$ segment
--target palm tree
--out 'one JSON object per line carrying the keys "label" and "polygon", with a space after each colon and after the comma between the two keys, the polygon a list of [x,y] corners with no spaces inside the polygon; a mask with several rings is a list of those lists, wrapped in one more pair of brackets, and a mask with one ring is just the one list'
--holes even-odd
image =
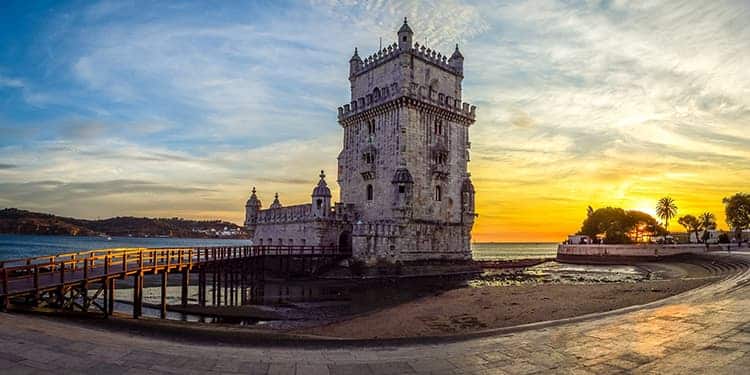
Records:
{"label": "palm tree", "polygon": [[703,240],[705,243],[709,236],[708,231],[716,228],[716,218],[714,214],[710,212],[705,212],[699,216],[698,219],[700,223],[700,227],[702,228],[703,232]]}
{"label": "palm tree", "polygon": [[667,234],[669,234],[668,228],[669,220],[675,217],[678,209],[674,201],[675,200],[668,196],[660,199],[657,203],[656,208],[656,212],[657,216],[663,220],[665,224],[665,229],[667,230]]}
{"label": "palm tree", "polygon": [[701,223],[700,219],[692,215],[684,215],[678,219],[678,223],[683,226],[688,234],[688,242],[690,242],[690,235],[695,232],[696,242],[700,242],[700,238],[698,238],[698,233],[701,228]]}

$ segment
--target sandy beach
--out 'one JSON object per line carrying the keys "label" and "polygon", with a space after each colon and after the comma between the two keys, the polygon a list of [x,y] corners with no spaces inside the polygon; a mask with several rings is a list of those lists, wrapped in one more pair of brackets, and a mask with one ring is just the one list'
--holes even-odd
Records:
{"label": "sandy beach", "polygon": [[529,285],[498,287],[460,288],[350,319],[318,327],[297,330],[293,332],[326,336],[363,339],[453,335],[486,329],[513,326],[528,323],[572,317],[590,313],[608,311],[628,306],[643,304],[683,292],[705,284],[713,279],[704,278],[687,280],[663,280],[632,283],[588,284],[576,285]]}

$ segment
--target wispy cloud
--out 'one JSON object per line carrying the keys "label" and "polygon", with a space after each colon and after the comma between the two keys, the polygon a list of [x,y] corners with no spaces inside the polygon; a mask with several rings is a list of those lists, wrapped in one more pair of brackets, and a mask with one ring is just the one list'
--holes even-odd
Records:
{"label": "wispy cloud", "polygon": [[[710,210],[722,214],[720,197],[746,187],[750,175],[747,125],[750,121],[750,5],[743,1],[478,1],[315,1],[292,4],[221,3],[213,6],[187,2],[172,4],[104,1],[65,7],[34,26],[23,44],[0,34],[18,52],[0,61],[0,133],[0,181],[0,200],[6,205],[36,204],[62,210],[69,215],[108,216],[108,212],[178,214],[241,220],[242,204],[251,185],[257,184],[266,202],[277,190],[288,203],[307,200],[319,169],[327,169],[332,180],[341,139],[334,108],[348,100],[347,61],[355,45],[364,55],[393,40],[404,15],[416,33],[415,40],[448,53],[459,42],[465,58],[464,98],[479,105],[477,122],[472,128],[472,173],[477,183],[480,218],[476,229],[479,239],[523,239],[535,231],[554,239],[577,227],[586,204],[614,204],[638,208],[666,192],[680,200],[682,212]],[[132,181],[132,194],[113,190],[113,181]],[[78,211],[64,204],[70,197],[81,201]],[[43,198],[43,187],[58,193]],[[36,195],[20,196],[24,186]],[[125,193],[128,199],[106,198]]]}

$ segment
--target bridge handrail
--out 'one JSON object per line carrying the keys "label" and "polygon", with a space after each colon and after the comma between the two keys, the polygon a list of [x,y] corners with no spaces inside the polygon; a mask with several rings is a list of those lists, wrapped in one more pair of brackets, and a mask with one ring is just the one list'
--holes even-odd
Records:
{"label": "bridge handrail", "polygon": [[14,280],[33,278],[37,285],[39,276],[57,272],[61,273],[64,281],[64,274],[82,269],[86,278],[90,270],[98,270],[103,268],[106,274],[132,271],[145,268],[174,267],[185,267],[203,263],[260,256],[334,255],[340,253],[339,248],[334,246],[278,245],[245,245],[241,246],[185,247],[135,248],[100,249],[74,253],[67,253],[6,261],[0,261],[0,280],[3,294],[7,294],[7,283]]}

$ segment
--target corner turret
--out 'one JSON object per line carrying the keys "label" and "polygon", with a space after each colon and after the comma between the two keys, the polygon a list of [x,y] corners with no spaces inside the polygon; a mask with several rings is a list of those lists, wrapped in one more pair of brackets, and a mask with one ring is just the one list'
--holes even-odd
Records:
{"label": "corner turret", "polygon": [[457,43],[456,46],[455,50],[451,56],[448,61],[449,65],[454,68],[454,70],[462,75],[463,75],[463,66],[464,58],[460,51],[459,52],[459,47]]}
{"label": "corner turret", "polygon": [[323,170],[321,170],[320,179],[317,185],[313,190],[311,197],[312,197],[312,211],[314,216],[319,218],[328,217],[331,211],[331,192],[325,180],[325,174]]}
{"label": "corner turret", "polygon": [[279,196],[278,191],[275,195],[274,201],[272,203],[269,207],[270,209],[274,209],[281,208],[282,206],[279,200]]}
{"label": "corner turret", "polygon": [[350,77],[354,76],[361,68],[363,64],[363,62],[359,55],[358,56],[358,51],[356,47],[353,55],[349,61],[350,65]]}
{"label": "corner turret", "polygon": [[246,217],[244,225],[247,232],[249,233],[250,237],[253,237],[256,227],[258,213],[260,210],[262,205],[256,194],[256,189],[253,185],[250,196],[246,203]]}
{"label": "corner turret", "polygon": [[411,48],[412,44],[413,30],[409,27],[406,16],[404,18],[404,22],[397,34],[398,36],[398,43],[399,49],[403,51],[407,51]]}

